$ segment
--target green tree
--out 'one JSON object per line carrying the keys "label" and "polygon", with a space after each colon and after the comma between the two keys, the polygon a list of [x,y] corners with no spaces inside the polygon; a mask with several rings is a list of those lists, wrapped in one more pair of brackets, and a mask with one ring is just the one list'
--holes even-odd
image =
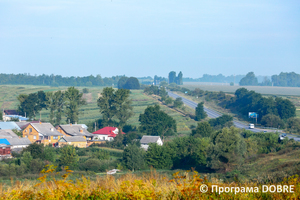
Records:
{"label": "green tree", "polygon": [[201,102],[200,104],[199,102],[195,110],[196,121],[201,121],[201,120],[206,118],[207,116],[206,112],[204,110],[204,102]]}
{"label": "green tree", "polygon": [[132,101],[133,100],[129,99],[129,95],[130,91],[125,89],[118,89],[115,93],[115,99],[114,103],[115,107],[115,116],[119,121],[119,127],[122,128],[126,123],[129,118],[133,116],[133,108],[131,105]]}
{"label": "green tree", "polygon": [[264,116],[263,116],[261,120],[261,124],[266,127],[282,128],[284,128],[284,124],[282,120],[281,121],[280,117],[272,114],[268,114]]}
{"label": "green tree", "polygon": [[213,132],[213,129],[208,122],[205,121],[203,122],[198,123],[197,128],[194,130],[192,130],[192,136],[197,137],[210,137]]}
{"label": "green tree", "polygon": [[76,152],[76,148],[70,145],[66,145],[60,149],[60,155],[58,159],[59,165],[62,166],[67,166],[74,169],[78,164],[79,158]]}
{"label": "green tree", "polygon": [[296,115],[296,108],[290,100],[281,98],[282,97],[277,97],[275,100],[277,107],[278,113],[281,119],[286,119],[297,116]]}
{"label": "green tree", "polygon": [[298,118],[289,118],[287,121],[287,130],[291,133],[300,133],[300,119]]}
{"label": "green tree", "polygon": [[225,128],[212,134],[211,139],[212,144],[208,147],[207,154],[207,161],[208,167],[211,167],[213,169],[221,170],[226,172],[232,169],[234,165],[239,165],[243,162],[246,151],[246,145],[244,140],[241,136],[237,128],[232,127],[229,129]]}
{"label": "green tree", "polygon": [[172,104],[173,102],[172,98],[171,97],[167,97],[165,101],[165,104],[169,105],[167,104]]}
{"label": "green tree", "polygon": [[99,172],[100,170],[101,164],[102,164],[100,160],[95,158],[90,159],[86,160],[83,164],[82,162],[79,167],[81,171],[82,170],[88,171]]}
{"label": "green tree", "polygon": [[194,167],[207,165],[206,164],[206,150],[209,144],[209,138],[204,138],[184,137],[178,137],[164,144],[164,147],[167,148],[167,149],[171,156],[173,163],[173,168],[181,168],[190,169],[190,167]]}
{"label": "green tree", "polygon": [[16,98],[18,99],[20,104],[19,105],[18,109],[21,115],[25,115],[25,112],[27,117],[31,118],[35,117],[38,112],[39,112],[44,108],[46,108],[46,95],[43,91],[39,91],[36,93],[32,93],[28,95],[21,94]]}
{"label": "green tree", "polygon": [[256,77],[255,76],[254,72],[249,72],[245,77],[240,80],[239,84],[242,86],[246,85],[250,85],[253,86],[258,85],[258,81]]}
{"label": "green tree", "polygon": [[125,125],[127,121],[133,114],[132,109],[133,109],[131,105],[132,101],[129,99],[129,95],[130,91],[125,89],[119,89],[116,91],[112,88],[104,88],[101,94],[102,95],[97,101],[98,107],[100,107],[100,111],[103,117],[103,121],[105,121],[109,124],[113,124],[112,118],[115,117],[119,120],[119,125],[121,129],[124,125]]}
{"label": "green tree", "polygon": [[180,71],[177,78],[177,84],[179,85],[183,85],[183,79],[182,81],[183,75],[181,71]]}
{"label": "green tree", "polygon": [[105,87],[107,88],[104,88],[101,94],[101,97],[97,100],[97,104],[99,108],[100,106],[100,111],[103,117],[103,120],[110,122],[115,114],[116,110],[114,103],[115,96],[114,91],[114,89],[110,87]]}
{"label": "green tree", "polygon": [[52,163],[55,162],[55,157],[56,157],[55,153],[56,154],[55,150],[51,145],[51,144],[49,145],[44,147],[43,156],[42,154],[42,159],[45,160],[52,162]]}
{"label": "green tree", "polygon": [[124,85],[125,86],[128,79],[128,77],[124,77],[126,76],[122,77],[121,77],[118,82],[118,89],[124,89]]}
{"label": "green tree", "polygon": [[179,97],[175,99],[174,104],[175,109],[176,108],[180,108],[183,104],[182,98],[180,97]]}
{"label": "green tree", "polygon": [[176,72],[175,71],[171,71],[169,74],[168,78],[169,80],[169,84],[174,83],[176,84],[175,80],[176,78]]}
{"label": "green tree", "polygon": [[33,143],[31,144],[27,147],[24,150],[23,148],[23,153],[27,152],[31,152],[30,153],[34,160],[35,159],[39,158],[43,159],[44,151],[45,148],[43,144]]}
{"label": "green tree", "polygon": [[69,87],[67,91],[65,92],[66,104],[65,102],[66,108],[65,113],[67,118],[66,120],[67,124],[68,122],[73,123],[78,122],[79,108],[80,107],[86,104],[86,102],[82,97],[83,94],[78,91],[75,87]]}
{"label": "green tree", "polygon": [[95,158],[100,160],[104,160],[109,159],[109,155],[108,151],[107,151],[101,149],[94,151],[92,154],[92,158]]}
{"label": "green tree", "polygon": [[156,169],[169,169],[171,168],[173,164],[172,160],[171,155],[168,150],[169,149],[164,146],[160,146],[155,143],[150,143],[147,152],[145,156],[145,161],[148,166],[151,166],[155,168]]}
{"label": "green tree", "polygon": [[123,89],[140,89],[140,85],[138,79],[134,77],[130,77],[126,82],[124,86],[123,85]]}
{"label": "green tree", "polygon": [[54,125],[58,125],[60,124],[63,111],[63,110],[65,103],[65,97],[63,92],[59,91],[55,92],[48,92],[46,93],[47,103],[46,101],[47,106],[50,110],[49,118],[50,123]]}
{"label": "green tree", "polygon": [[225,114],[217,118],[213,118],[209,120],[209,124],[216,129],[221,129],[225,127],[229,127],[233,126],[233,117],[229,115]]}
{"label": "green tree", "polygon": [[27,167],[29,167],[31,162],[33,159],[33,157],[32,157],[30,152],[29,151],[25,151],[27,152],[24,152],[22,158],[21,159],[22,163],[23,161]]}
{"label": "green tree", "polygon": [[135,145],[129,145],[124,149],[123,156],[123,162],[125,167],[130,170],[135,171],[133,170],[138,170],[143,169],[145,164],[144,161],[144,154],[145,154],[144,150]]}
{"label": "green tree", "polygon": [[160,82],[160,86],[163,87],[167,87],[168,85],[169,84],[165,81],[161,81],[163,82]]}
{"label": "green tree", "polygon": [[159,105],[155,105],[153,106],[148,106],[145,110],[143,114],[140,114],[139,118],[140,126],[140,131],[146,133],[149,135],[157,136],[158,135],[163,137],[167,135],[172,135],[177,132],[176,125],[176,121],[171,117],[167,114],[165,112],[161,111]]}
{"label": "green tree", "polygon": [[87,88],[83,88],[83,93],[89,93],[89,89]]}
{"label": "green tree", "polygon": [[162,101],[165,101],[168,96],[168,94],[164,87],[161,87],[159,90],[159,96],[160,96]]}

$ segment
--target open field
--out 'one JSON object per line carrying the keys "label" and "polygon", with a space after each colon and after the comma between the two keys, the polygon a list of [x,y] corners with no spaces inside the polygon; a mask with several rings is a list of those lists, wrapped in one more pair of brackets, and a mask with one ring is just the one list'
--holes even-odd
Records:
{"label": "open field", "polygon": [[[16,85],[1,85],[0,90],[0,109],[17,109],[18,105],[17,95],[22,94],[27,94],[35,92],[42,90],[46,92],[49,91],[65,90],[69,87],[60,87],[38,86]],[[97,119],[101,118],[101,114],[97,105],[97,100],[99,96],[102,91],[103,87],[75,87],[81,91],[84,88],[88,88],[90,93],[85,95],[88,99],[88,103],[80,108],[80,114],[78,123],[82,123],[87,124],[93,122]],[[156,104],[159,102],[153,98],[143,94],[143,90],[132,90],[130,96],[132,100],[132,104],[133,108],[134,116],[129,119],[127,123],[135,126],[139,126],[139,115],[144,112],[147,106]],[[162,110],[174,118],[177,122],[177,131],[180,133],[190,133],[190,126],[196,126],[197,122],[187,117],[185,117],[181,114],[171,109],[166,106],[161,106]],[[41,110],[41,117],[42,121],[49,121],[49,110]],[[62,119],[62,124],[67,123],[65,116]],[[39,119],[40,115],[35,118]]]}
{"label": "open field", "polygon": [[182,86],[192,90],[196,88],[199,88],[203,90],[212,91],[221,91],[229,93],[233,93],[238,89],[243,87],[249,90],[254,90],[254,91],[262,94],[275,95],[281,95],[296,96],[300,96],[300,88],[298,87],[281,87],[261,86],[240,86],[220,85],[213,85],[215,84],[209,85],[204,85],[200,83],[194,82],[184,82]]}

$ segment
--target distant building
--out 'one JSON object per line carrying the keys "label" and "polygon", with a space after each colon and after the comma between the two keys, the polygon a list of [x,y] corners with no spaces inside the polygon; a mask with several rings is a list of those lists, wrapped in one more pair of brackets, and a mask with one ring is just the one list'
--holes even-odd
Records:
{"label": "distant building", "polygon": [[5,130],[0,129],[0,138],[18,138],[20,137],[16,134],[10,129],[3,129]]}
{"label": "distant building", "polygon": [[[93,140],[101,140],[112,141],[119,133],[119,129],[115,127],[105,127],[101,129],[100,129],[97,131],[93,132],[94,136]],[[123,132],[120,134],[124,134]]]}
{"label": "distant building", "polygon": [[43,145],[51,144],[54,146],[63,135],[63,134],[57,131],[52,124],[48,123],[43,123],[39,122],[41,123],[31,123],[22,131],[23,135],[24,138],[28,138],[32,143],[35,142],[45,144]]}
{"label": "distant building", "polygon": [[75,147],[86,148],[87,146],[87,142],[85,137],[81,136],[71,136],[73,137],[67,136],[63,136],[65,137],[60,138],[58,142],[59,147],[61,147],[65,145],[73,145]]}
{"label": "distant building", "polygon": [[29,121],[27,122],[15,122],[20,128],[21,129],[23,130],[24,129],[31,123],[38,123],[41,121]]}
{"label": "distant building", "polygon": [[8,115],[19,115],[19,112],[16,110],[3,110],[3,116]]}
{"label": "distant building", "polygon": [[93,134],[89,132],[84,128],[83,129],[82,125],[76,124],[69,124],[67,125],[60,125],[56,126],[57,131],[61,133],[66,136],[81,136],[86,138],[86,140],[92,140],[94,136]]}
{"label": "distant building", "polygon": [[143,136],[141,140],[140,139],[141,148],[145,149],[146,151],[148,148],[150,143],[155,143],[161,146],[163,145],[163,141],[161,140],[160,136]]}
{"label": "distant building", "polygon": [[28,138],[4,138],[0,139],[0,144],[4,144],[12,146],[11,147],[12,152],[14,150],[21,149],[25,148],[31,144],[31,143]]}
{"label": "distant building", "polygon": [[12,157],[11,154],[11,147],[10,145],[4,144],[0,142],[0,161],[7,158],[11,158]]}
{"label": "distant building", "polygon": [[25,122],[30,119],[27,118],[19,115],[5,115],[1,118],[3,118],[3,121],[13,121],[11,120],[16,119],[20,122]]}
{"label": "distant building", "polygon": [[10,130],[14,129],[21,130],[19,126],[14,122],[0,122],[0,129],[10,129]]}

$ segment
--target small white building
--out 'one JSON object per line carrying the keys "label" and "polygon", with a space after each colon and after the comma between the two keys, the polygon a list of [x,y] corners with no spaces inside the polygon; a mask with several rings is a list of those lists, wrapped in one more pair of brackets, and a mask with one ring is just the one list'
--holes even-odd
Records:
{"label": "small white building", "polygon": [[146,150],[148,149],[149,145],[149,143],[156,143],[156,144],[161,146],[163,145],[163,141],[161,140],[160,136],[143,136],[141,140],[140,139],[141,148],[142,148]]}

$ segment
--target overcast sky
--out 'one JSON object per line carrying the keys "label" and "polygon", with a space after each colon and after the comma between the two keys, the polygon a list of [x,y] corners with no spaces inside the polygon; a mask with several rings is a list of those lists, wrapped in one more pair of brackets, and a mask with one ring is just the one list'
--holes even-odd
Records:
{"label": "overcast sky", "polygon": [[256,75],[270,75],[293,71],[300,74],[300,0],[242,0],[205,0],[158,0],[64,0],[0,0],[0,73],[10,73],[51,74],[67,76],[84,76],[101,74],[102,78],[116,75],[137,76],[137,77],[158,75],[166,77],[170,71],[183,72],[184,77],[198,78],[205,74],[216,75],[220,73],[224,75],[243,74],[253,70]]}

